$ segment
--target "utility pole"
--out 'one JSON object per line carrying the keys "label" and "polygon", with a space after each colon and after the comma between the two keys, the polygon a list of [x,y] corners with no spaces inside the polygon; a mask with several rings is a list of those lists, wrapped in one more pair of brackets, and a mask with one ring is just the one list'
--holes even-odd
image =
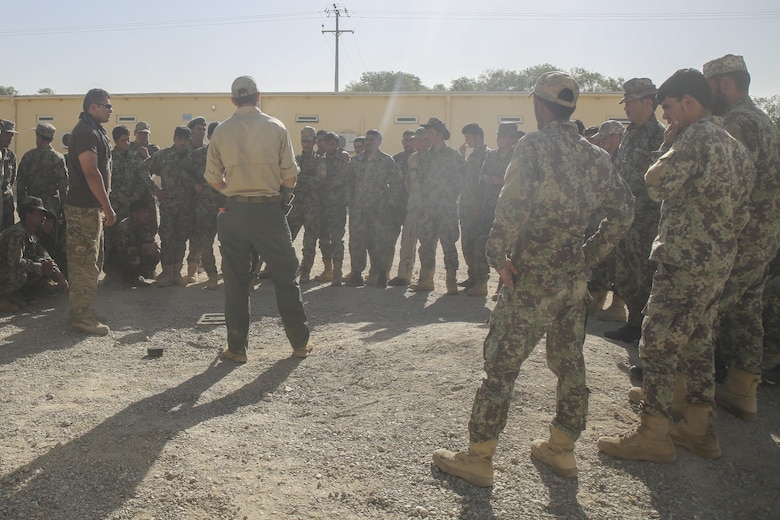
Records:
{"label": "utility pole", "polygon": [[339,20],[341,16],[349,16],[345,5],[333,3],[331,7],[326,8],[325,12],[326,12],[330,18],[331,13],[335,16],[336,22],[335,30],[322,30],[322,33],[335,33],[335,81],[334,92],[339,92],[339,37],[341,33],[354,33],[354,30],[339,30]]}

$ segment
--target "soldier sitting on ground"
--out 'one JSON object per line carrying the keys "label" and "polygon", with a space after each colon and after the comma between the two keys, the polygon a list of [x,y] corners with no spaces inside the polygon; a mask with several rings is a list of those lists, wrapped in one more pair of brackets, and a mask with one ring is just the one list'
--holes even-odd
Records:
{"label": "soldier sitting on ground", "polygon": [[130,215],[117,224],[112,232],[111,246],[106,259],[105,271],[111,279],[134,287],[147,285],[147,279],[153,279],[156,268],[160,260],[160,249],[154,238],[155,234],[152,224],[151,210],[146,202],[138,200],[130,204]]}
{"label": "soldier sitting on ground", "polygon": [[25,197],[19,205],[20,221],[0,233],[0,311],[14,312],[26,306],[30,290],[35,288],[41,282],[48,284],[49,280],[56,280],[60,292],[66,292],[69,286],[68,282],[60,271],[57,265],[39,242],[37,235],[46,218],[56,218],[44,207],[41,199],[36,197]]}

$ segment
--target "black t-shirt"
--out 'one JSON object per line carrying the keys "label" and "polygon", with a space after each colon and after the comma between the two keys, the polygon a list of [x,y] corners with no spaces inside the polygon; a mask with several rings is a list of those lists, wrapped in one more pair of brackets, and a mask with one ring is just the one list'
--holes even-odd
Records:
{"label": "black t-shirt", "polygon": [[107,192],[110,192],[110,183],[111,177],[110,166],[110,144],[103,128],[86,114],[82,114],[77,124],[71,132],[68,151],[69,187],[67,198],[67,204],[72,206],[88,208],[100,208],[101,204],[93,194],[87,182],[79,161],[79,155],[87,150],[97,153],[98,159],[98,168],[102,177]]}

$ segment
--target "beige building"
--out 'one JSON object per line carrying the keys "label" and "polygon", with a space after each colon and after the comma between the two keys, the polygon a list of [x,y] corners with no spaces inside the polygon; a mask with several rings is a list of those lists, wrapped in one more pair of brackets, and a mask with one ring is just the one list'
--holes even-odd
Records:
{"label": "beige building", "polygon": [[[485,130],[487,146],[495,146],[494,134],[500,122],[517,122],[524,132],[536,131],[532,100],[527,93],[416,92],[410,93],[270,93],[261,95],[261,110],[280,119],[290,129],[295,149],[299,149],[297,138],[301,128],[307,125],[336,132],[346,136],[350,152],[352,139],[370,129],[377,129],[384,135],[383,150],[391,154],[400,151],[403,130],[415,129],[431,117],[438,117],[446,123],[452,134],[450,144],[457,148],[463,141],[459,130],[468,123],[476,122]],[[229,95],[221,93],[182,94],[168,93],[164,94],[114,94],[111,98],[113,109],[112,120],[104,126],[109,133],[114,126],[125,125],[132,131],[137,121],[147,121],[152,129],[150,141],[162,147],[171,146],[173,139],[173,129],[200,115],[210,121],[221,121],[229,117],[234,111]],[[50,96],[0,96],[0,118],[14,120],[19,133],[11,145],[18,157],[35,146],[33,129],[38,122],[49,122],[57,128],[54,145],[58,151],[65,152],[62,139],[74,126],[81,111],[82,95],[54,95]],[[607,119],[626,120],[620,103],[621,93],[584,94],[580,98],[574,117],[583,121],[586,126],[598,124]]]}

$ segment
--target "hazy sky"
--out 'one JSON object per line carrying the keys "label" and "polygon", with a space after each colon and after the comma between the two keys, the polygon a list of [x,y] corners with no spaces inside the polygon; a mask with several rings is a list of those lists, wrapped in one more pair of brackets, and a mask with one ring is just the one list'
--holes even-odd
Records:
{"label": "hazy sky", "polygon": [[[366,71],[397,70],[418,75],[425,85],[446,84],[461,76],[476,77],[487,68],[521,69],[544,62],[563,68],[581,67],[615,77],[650,76],[657,84],[681,67],[701,68],[704,62],[728,53],[743,54],[753,78],[751,93],[755,96],[780,95],[780,4],[776,1],[708,1],[656,0],[652,2],[561,1],[531,2],[487,0],[395,0],[388,2],[358,0],[344,3],[349,16],[341,18],[340,29],[356,31],[341,35],[340,88]],[[186,2],[166,0],[128,0],[121,2],[4,2],[0,38],[5,55],[0,71],[0,85],[11,85],[25,95],[47,86],[60,94],[81,94],[95,86],[116,93],[173,92],[227,92],[234,76],[253,74],[263,92],[333,92],[335,37],[320,31],[335,29],[335,18],[324,11],[334,5],[314,0],[190,0]]]}

